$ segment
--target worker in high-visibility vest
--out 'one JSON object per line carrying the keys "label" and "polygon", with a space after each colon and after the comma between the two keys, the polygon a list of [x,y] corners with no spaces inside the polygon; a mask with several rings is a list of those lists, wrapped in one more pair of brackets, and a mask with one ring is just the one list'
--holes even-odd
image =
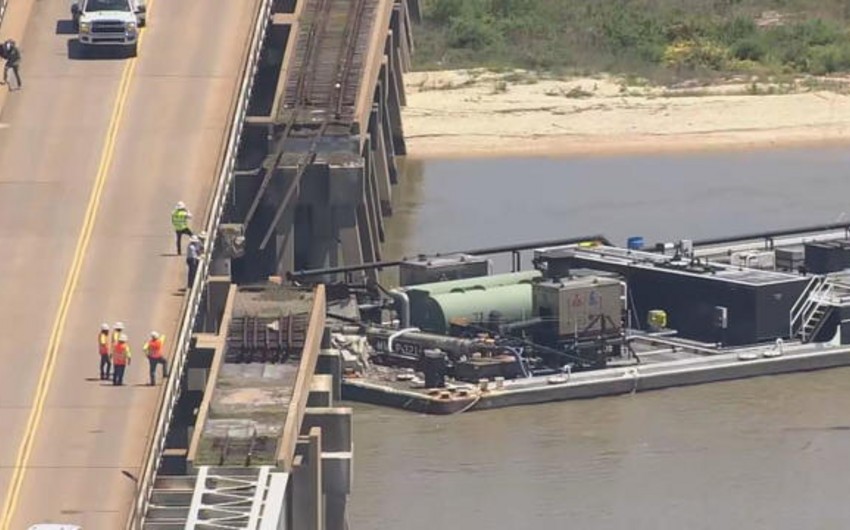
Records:
{"label": "worker in high-visibility vest", "polygon": [[202,250],[199,238],[196,236],[192,236],[190,242],[187,246],[186,265],[187,263],[187,284],[186,289],[191,290],[199,265]]}
{"label": "worker in high-visibility vest", "polygon": [[111,337],[110,346],[111,350],[114,350],[114,347],[118,344],[120,337],[124,332],[124,324],[121,322],[116,322],[113,326]]}
{"label": "worker in high-visibility vest", "polygon": [[143,348],[149,361],[150,386],[155,385],[155,379],[156,367],[161,364],[163,368],[163,379],[168,378],[168,366],[167,361],[164,357],[163,352],[163,348],[165,337],[157,332],[152,330],[149,340],[144,344]]}
{"label": "worker in high-visibility vest", "polygon": [[191,237],[194,235],[189,227],[189,222],[193,216],[182,201],[177,203],[172,213],[171,219],[176,238],[176,243],[177,255],[181,255],[182,252],[181,245],[182,234]]}
{"label": "worker in high-visibility vest", "polygon": [[100,359],[100,380],[109,380],[111,371],[110,352],[110,326],[106,323],[102,323],[100,331],[98,335],[98,351]]}
{"label": "worker in high-visibility vest", "polygon": [[112,353],[113,375],[113,385],[118,386],[123,385],[123,377],[125,372],[126,366],[130,365],[131,361],[131,352],[128,344],[127,343],[127,334],[121,334],[117,343],[114,348]]}

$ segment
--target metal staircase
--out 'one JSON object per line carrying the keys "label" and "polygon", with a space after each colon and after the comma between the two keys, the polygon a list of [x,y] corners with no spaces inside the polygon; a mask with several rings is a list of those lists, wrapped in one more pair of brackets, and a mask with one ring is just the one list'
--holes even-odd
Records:
{"label": "metal staircase", "polygon": [[843,301],[840,295],[842,291],[846,293],[846,288],[833,282],[828,277],[817,276],[812,278],[808,285],[790,311],[790,335],[794,338],[799,338],[803,343],[811,342],[823,326],[834,307]]}
{"label": "metal staircase", "polygon": [[182,476],[157,476],[144,527],[147,530],[278,530],[285,519],[284,499],[289,474],[277,471],[273,466],[233,468],[201,466],[196,475]]}

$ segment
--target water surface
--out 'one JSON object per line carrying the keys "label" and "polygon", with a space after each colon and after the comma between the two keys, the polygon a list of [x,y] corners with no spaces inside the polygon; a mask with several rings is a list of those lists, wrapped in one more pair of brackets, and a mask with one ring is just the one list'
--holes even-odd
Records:
{"label": "water surface", "polygon": [[[355,473],[350,509],[351,529],[390,530],[479,529],[496,530],[572,528],[581,529],[841,529],[850,527],[850,369],[843,369],[648,392],[635,395],[496,410],[446,417],[429,417],[355,404]],[[408,162],[406,184],[396,192],[395,211],[385,250],[390,257],[599,233],[621,243],[630,235],[643,235],[650,241],[705,237],[837,221],[850,209],[850,151],[828,150],[576,159],[528,159]]]}

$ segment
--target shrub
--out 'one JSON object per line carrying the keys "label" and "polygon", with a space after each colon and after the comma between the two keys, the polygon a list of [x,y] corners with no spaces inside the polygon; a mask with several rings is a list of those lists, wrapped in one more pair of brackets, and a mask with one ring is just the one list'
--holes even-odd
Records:
{"label": "shrub", "polygon": [[817,75],[823,75],[832,73],[850,68],[850,45],[846,44],[839,45],[835,44],[813,47],[810,51],[808,65],[808,72]]}
{"label": "shrub", "polygon": [[[510,68],[598,71],[617,73],[652,73],[652,78],[676,76],[683,70],[737,70],[829,73],[850,69],[847,59],[850,42],[847,22],[850,18],[850,0],[421,0],[425,23],[416,28],[417,52],[414,56],[417,68],[423,65],[445,68],[494,65]],[[785,10],[769,17],[770,26],[760,26],[753,18],[759,13],[778,9]]]}
{"label": "shrub", "polygon": [[762,60],[766,55],[766,48],[762,41],[754,37],[750,37],[739,41],[734,44],[731,49],[731,53],[736,59],[744,61],[753,61],[757,62]]}
{"label": "shrub", "polygon": [[439,24],[447,24],[452,19],[462,15],[463,7],[463,3],[456,0],[432,0],[426,6],[425,14],[427,19]]}
{"label": "shrub", "polygon": [[754,21],[749,17],[736,16],[734,19],[720,23],[715,33],[716,38],[720,41],[728,45],[734,44],[743,41],[758,39],[758,29]]}
{"label": "shrub", "polygon": [[695,41],[691,40],[674,43],[668,46],[664,53],[663,58],[665,65],[679,69],[697,69],[720,70],[725,67],[729,58],[729,54],[727,49],[715,43],[708,41]]}
{"label": "shrub", "polygon": [[450,46],[458,48],[470,48],[479,50],[499,40],[500,36],[492,24],[490,24],[486,18],[479,18],[472,16],[459,16],[451,19],[451,23],[450,38],[449,42]]}

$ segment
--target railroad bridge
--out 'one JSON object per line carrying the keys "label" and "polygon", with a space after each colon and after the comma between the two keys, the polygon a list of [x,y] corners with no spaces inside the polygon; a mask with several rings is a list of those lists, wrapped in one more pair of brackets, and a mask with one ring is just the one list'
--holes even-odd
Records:
{"label": "railroad bridge", "polygon": [[137,501],[137,528],[149,529],[237,527],[241,528],[344,529],[352,469],[351,410],[337,405],[343,360],[330,349],[325,335],[325,288],[297,291],[280,284],[286,273],[297,268],[364,264],[380,261],[385,217],[391,214],[392,187],[399,179],[396,156],[406,154],[400,109],[404,102],[402,73],[409,68],[413,43],[409,24],[418,18],[418,4],[401,0],[301,0],[268,3],[259,15],[260,47],[234,157],[229,193],[223,196],[213,251],[182,368],[181,391],[174,391],[169,422],[164,422],[157,462],[151,461],[148,480]]}
{"label": "railroad bridge", "polygon": [[258,89],[252,93],[236,163],[234,189],[223,219],[225,234],[246,239],[239,253],[223,253],[217,256],[233,264],[232,273],[239,280],[252,280],[297,269],[380,261],[385,217],[391,213],[392,186],[399,180],[396,157],[406,153],[400,109],[405,102],[402,73],[409,68],[413,42],[410,30],[411,21],[418,19],[418,2],[379,0],[303,0],[287,6],[285,2],[274,3],[256,78]]}
{"label": "railroad bridge", "polygon": [[[0,0],[0,38],[18,40],[24,53],[25,90],[0,94],[0,228],[7,255],[2,270],[0,320],[6,322],[0,342],[0,358],[15,370],[0,370],[0,417],[5,429],[0,455],[0,530],[11,530],[46,522],[78,524],[87,530],[207,528],[290,529],[344,529],[352,465],[351,411],[336,404],[343,360],[330,348],[324,335],[324,287],[294,291],[281,280],[290,270],[378,262],[398,171],[396,157],[406,152],[400,110],[405,101],[401,74],[409,68],[413,44],[410,26],[420,18],[418,0],[250,0],[224,3],[212,10],[205,0],[148,1],[148,25],[140,34],[138,58],[77,57],[66,5],[25,0]],[[105,321],[124,320],[136,352],[149,328],[165,332],[172,370],[161,386],[148,387],[144,358],[135,361],[121,390],[94,377],[92,329]],[[206,230],[211,238],[194,281],[185,288],[185,264],[173,254],[174,241],[167,222],[171,206],[182,199],[196,212],[194,230]],[[42,260],[44,248],[52,249],[51,260]]]}

